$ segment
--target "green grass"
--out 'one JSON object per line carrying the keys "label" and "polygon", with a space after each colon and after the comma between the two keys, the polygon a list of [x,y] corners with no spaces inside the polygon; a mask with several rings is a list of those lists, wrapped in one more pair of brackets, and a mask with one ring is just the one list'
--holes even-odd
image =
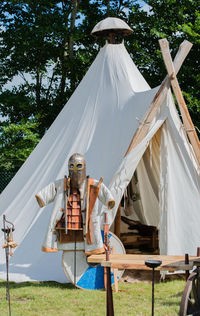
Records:
{"label": "green grass", "polygon": [[[87,316],[91,316],[106,315],[106,295],[105,291],[98,291],[82,290],[74,288],[72,284],[61,284],[54,282],[35,282],[15,283],[11,282],[10,286],[11,302],[12,316],[66,316],[70,315]],[[115,316],[124,316],[129,315],[144,316],[151,315],[151,283],[146,283],[142,282],[133,284],[127,283],[119,283],[119,293],[113,293],[114,299],[114,304]],[[179,308],[181,297],[185,284],[184,280],[175,280],[171,281],[155,284],[155,315],[162,315],[169,316],[178,315]],[[0,280],[0,316],[8,316],[8,303],[5,298],[6,288],[6,282]]]}

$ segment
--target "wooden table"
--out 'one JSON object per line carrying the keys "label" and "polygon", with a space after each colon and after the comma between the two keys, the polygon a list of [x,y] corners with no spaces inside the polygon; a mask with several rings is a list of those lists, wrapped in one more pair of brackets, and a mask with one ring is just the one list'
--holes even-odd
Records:
{"label": "wooden table", "polygon": [[[162,264],[157,268],[157,270],[173,272],[176,271],[185,271],[192,270],[194,265],[194,261],[200,261],[200,257],[195,256],[191,257],[188,264],[185,264],[185,256],[158,255],[143,255],[121,254],[120,255],[114,254],[110,254],[110,260],[106,262],[106,255],[105,254],[101,255],[92,255],[87,259],[89,263],[100,263],[104,267],[108,267],[112,269],[118,269],[123,270],[127,269],[144,270],[152,270],[146,266],[145,263],[146,260],[161,260]],[[113,311],[110,313],[107,312],[107,316],[114,316],[114,308]],[[111,303],[113,307],[113,301],[109,302],[107,301],[107,306]],[[106,299],[108,300],[108,295]],[[111,288],[111,283],[110,286]]]}
{"label": "wooden table", "polygon": [[189,264],[185,264],[185,256],[159,255],[147,255],[119,254],[121,255],[113,254],[110,255],[110,260],[107,262],[104,254],[102,255],[92,255],[87,259],[89,263],[99,263],[103,266],[122,270],[126,269],[145,270],[152,270],[146,266],[145,263],[146,260],[161,260],[162,262],[161,266],[157,268],[157,270],[168,271],[172,272],[182,270],[180,271],[192,270],[193,266],[193,262],[200,259],[200,257],[194,256],[190,257]]}

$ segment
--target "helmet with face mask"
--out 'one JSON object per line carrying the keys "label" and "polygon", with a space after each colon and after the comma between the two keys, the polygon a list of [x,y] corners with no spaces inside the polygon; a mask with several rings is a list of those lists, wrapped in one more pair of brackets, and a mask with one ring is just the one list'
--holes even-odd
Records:
{"label": "helmet with face mask", "polygon": [[70,179],[70,183],[73,188],[75,188],[79,189],[86,178],[86,162],[84,156],[78,153],[74,153],[70,158],[68,162],[69,175]]}

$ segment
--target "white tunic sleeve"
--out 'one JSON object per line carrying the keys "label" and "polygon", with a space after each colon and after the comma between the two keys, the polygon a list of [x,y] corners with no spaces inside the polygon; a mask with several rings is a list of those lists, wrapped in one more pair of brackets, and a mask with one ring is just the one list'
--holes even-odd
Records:
{"label": "white tunic sleeve", "polygon": [[115,201],[109,189],[102,183],[101,183],[98,197],[101,202],[109,209],[112,209],[115,205]]}
{"label": "white tunic sleeve", "polygon": [[47,205],[53,201],[54,201],[57,192],[56,188],[55,183],[51,183],[44,188],[38,193],[35,196],[40,207],[43,207]]}

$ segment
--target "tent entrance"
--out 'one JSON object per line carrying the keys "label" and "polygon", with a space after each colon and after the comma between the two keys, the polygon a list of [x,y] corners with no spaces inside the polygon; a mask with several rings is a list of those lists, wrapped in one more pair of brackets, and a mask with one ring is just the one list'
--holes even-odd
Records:
{"label": "tent entrance", "polygon": [[159,199],[160,175],[160,154],[161,136],[162,126],[152,138],[144,154],[141,159],[133,176],[127,187],[120,204],[115,222],[115,233],[122,241],[126,249],[127,253],[142,253],[146,252],[159,253],[159,249],[158,230],[160,222],[161,213]]}

